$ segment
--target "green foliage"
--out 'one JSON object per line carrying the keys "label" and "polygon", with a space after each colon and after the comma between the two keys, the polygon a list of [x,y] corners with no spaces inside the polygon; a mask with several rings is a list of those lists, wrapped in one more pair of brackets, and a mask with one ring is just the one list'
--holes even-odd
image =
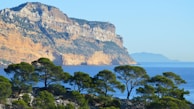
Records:
{"label": "green foliage", "polygon": [[184,101],[171,97],[167,96],[165,96],[161,98],[152,102],[148,105],[147,104],[147,109],[190,109],[188,104]]}
{"label": "green foliage", "polygon": [[142,85],[146,84],[145,83],[149,78],[149,77],[146,73],[146,72],[143,68],[136,66],[125,65],[121,66],[118,66],[114,68],[114,71],[118,74],[117,78],[118,76],[118,79],[122,81],[122,83],[124,83],[127,90],[127,98],[128,100],[130,96],[133,89],[138,86]]}
{"label": "green foliage", "polygon": [[134,98],[137,99],[138,98],[139,99],[138,102],[139,100],[143,101],[147,101],[152,100],[156,98],[155,92],[155,88],[153,86],[149,85],[145,84],[147,85],[144,85],[144,87],[140,87],[137,89],[136,90],[137,93],[141,95],[141,97]]}
{"label": "green foliage", "polygon": [[77,103],[79,104],[80,108],[78,109],[89,109],[88,102],[88,101],[85,97],[85,96],[76,91],[73,91],[72,94]]}
{"label": "green foliage", "polygon": [[[66,94],[69,99],[79,105],[79,109],[90,109],[89,104],[92,106],[98,104],[96,108],[103,109],[118,109],[122,107],[119,99],[115,99],[109,95],[112,92],[116,92],[116,89],[122,90],[120,91],[123,92],[126,86],[128,94],[127,97],[129,100],[130,92],[136,87],[140,87],[135,90],[140,96],[134,98],[132,102],[137,104],[140,103],[148,109],[189,109],[189,102],[183,97],[187,94],[189,94],[189,92],[183,89],[179,89],[179,85],[187,83],[179,76],[172,72],[165,72],[161,75],[157,75],[151,78],[147,75],[145,70],[143,68],[136,66],[131,66],[127,65],[115,67],[114,71],[117,73],[115,74],[108,70],[101,71],[92,78],[87,74],[83,72],[75,72],[73,77],[70,78],[70,74],[62,71],[64,70],[59,66],[55,66],[49,59],[45,58],[41,58],[36,61],[32,62],[33,65],[23,62],[16,64],[12,64],[3,70],[5,70],[7,74],[13,74],[13,77],[11,78],[11,82],[6,78],[0,75],[0,103],[5,103],[5,99],[11,95],[12,90],[22,92],[29,92],[29,89],[39,80],[44,82],[45,86],[43,91],[39,91],[34,100],[31,108],[38,109],[76,109],[72,104],[68,104],[65,106],[61,104],[57,105],[55,103],[54,95],[57,96]],[[29,104],[31,100],[30,96],[28,94],[24,94],[21,99],[13,102],[13,107],[17,109],[31,109],[27,104]],[[77,87],[76,91],[74,91],[67,93],[63,85],[58,84],[62,82],[69,82]],[[79,93],[82,91],[85,91],[86,89],[97,95],[83,94]],[[117,79],[117,78],[121,81],[120,83]],[[122,85],[121,82],[123,83],[126,85]]]}
{"label": "green foliage", "polygon": [[121,103],[119,99],[113,99],[110,105],[115,107],[119,107],[117,108],[121,107]]}
{"label": "green foliage", "polygon": [[184,95],[189,93],[188,91],[184,91],[184,89],[180,89],[179,90],[178,85],[185,83],[186,83],[183,79],[179,78],[181,77],[172,72],[164,72],[163,75],[157,75],[151,78],[150,79],[146,85],[143,86],[145,87],[141,87],[137,89],[137,92],[142,95],[141,100],[143,100],[145,103],[147,107],[147,109],[189,109],[188,102],[185,100]]}
{"label": "green foliage", "polygon": [[45,90],[46,91],[43,91],[39,92],[38,96],[35,98],[34,103],[33,103],[36,108],[41,109],[52,109],[56,107],[54,102],[55,100],[53,95],[49,92]]}
{"label": "green foliage", "polygon": [[125,88],[124,85],[122,85],[118,80],[117,82],[116,76],[115,74],[108,70],[102,70],[104,71],[100,71],[96,76],[95,74],[94,80],[94,84],[96,84],[96,88],[95,89],[97,93],[101,95],[101,94],[105,96],[109,95],[108,94],[108,92],[115,92],[115,88],[121,90],[119,91],[123,92]]}
{"label": "green foliage", "polygon": [[[94,104],[98,104],[99,105],[95,108],[102,109],[107,109],[105,108],[110,109],[108,108],[118,109],[116,108],[120,109],[121,105],[121,103],[119,99],[115,99],[110,96],[98,95],[100,96],[89,96],[90,97],[89,102],[90,105],[94,106]],[[86,97],[88,98],[88,96]]]}
{"label": "green foliage", "polygon": [[142,87],[141,87],[137,89],[137,92],[145,94],[149,96],[154,95],[155,91],[154,87],[151,86],[146,84],[143,89]]}
{"label": "green foliage", "polygon": [[153,77],[148,81],[156,84],[156,86],[162,86],[167,88],[171,88],[174,87],[174,83],[168,78],[164,76],[160,75],[157,75]]}
{"label": "green foliage", "polygon": [[29,95],[28,94],[24,94],[22,97],[23,101],[28,104],[30,103],[31,99]]}
{"label": "green foliage", "polygon": [[108,107],[110,104],[112,100],[112,97],[108,96],[107,96],[102,95],[98,96],[98,103],[101,104],[101,107]]}
{"label": "green foliage", "polygon": [[75,107],[71,104],[70,103],[66,105],[65,108],[66,109],[75,109]]}
{"label": "green foliage", "polygon": [[44,87],[47,88],[49,84],[53,83],[54,82],[63,81],[61,80],[65,81],[69,78],[69,74],[64,72],[63,71],[62,67],[60,66],[53,65],[55,64],[47,58],[41,58],[36,61],[33,61],[32,63],[35,67],[36,72],[38,72],[39,76],[39,80],[44,82]]}
{"label": "green foliage", "polygon": [[90,88],[91,84],[92,84],[92,80],[90,76],[88,76],[90,75],[83,72],[75,72],[73,77],[71,79],[71,84],[77,86],[77,91],[80,92],[88,88]]}
{"label": "green foliage", "polygon": [[184,99],[184,95],[186,94],[190,94],[189,93],[188,91],[184,91],[184,89],[180,89],[179,90],[178,85],[186,83],[183,79],[180,78],[180,76],[175,74],[176,73],[170,72],[164,72],[163,75],[157,75],[151,78],[149,81],[155,88],[155,94],[156,92],[159,97],[165,96],[169,96],[174,97],[180,99],[184,100],[182,99]]}
{"label": "green foliage", "polygon": [[174,85],[172,81],[168,78],[165,77],[161,75],[157,75],[153,77],[148,81],[150,82],[154,85],[155,89],[156,92],[154,92],[158,94],[156,95],[160,96],[158,97],[165,96],[169,89],[172,89],[170,88],[174,87]]}
{"label": "green foliage", "polygon": [[172,88],[174,89],[170,89],[169,92],[168,96],[170,96],[181,100],[185,100],[184,95],[187,95],[191,92],[187,91],[183,90],[185,89]]}
{"label": "green foliage", "polygon": [[8,74],[13,74],[13,78],[12,76],[11,80],[13,87],[13,89],[19,90],[18,91],[19,94],[23,92],[29,92],[33,84],[34,86],[38,81],[38,77],[36,73],[34,71],[34,67],[31,65],[27,63],[23,62],[22,62],[18,64],[12,64],[10,65],[6,68],[3,70]]}
{"label": "green foliage", "polygon": [[55,109],[65,109],[67,108],[63,105],[57,105]]}
{"label": "green foliage", "polygon": [[120,109],[120,108],[112,106],[108,107],[102,107],[98,109]]}
{"label": "green foliage", "polygon": [[12,91],[11,86],[12,88],[10,81],[6,78],[2,76],[0,76],[0,103],[3,103],[7,97],[9,97],[11,95]]}
{"label": "green foliage", "polygon": [[181,76],[174,74],[176,73],[170,72],[164,72],[163,75],[168,78],[172,80],[175,85],[185,84],[187,82],[180,77]]}
{"label": "green foliage", "polygon": [[15,100],[17,101],[13,101],[12,104],[14,108],[15,109],[31,109],[24,100]]}
{"label": "green foliage", "polygon": [[54,95],[56,96],[63,95],[66,93],[66,89],[64,88],[65,87],[59,84],[51,84],[50,86],[49,84],[48,91],[50,92]]}
{"label": "green foliage", "polygon": [[105,96],[102,95],[98,96],[97,101],[99,105],[100,103],[100,106],[98,107],[108,109],[111,108],[109,109],[116,108],[120,108],[121,103],[120,102],[120,101],[109,96]]}

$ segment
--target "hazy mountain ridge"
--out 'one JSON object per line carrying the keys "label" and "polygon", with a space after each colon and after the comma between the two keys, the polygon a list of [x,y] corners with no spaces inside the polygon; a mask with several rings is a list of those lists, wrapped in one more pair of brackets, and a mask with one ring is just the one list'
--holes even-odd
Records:
{"label": "hazy mountain ridge", "polygon": [[154,53],[141,52],[139,53],[133,53],[132,52],[131,57],[136,60],[136,62],[140,63],[143,62],[177,62],[179,61],[170,59],[167,57],[163,55]]}
{"label": "hazy mountain ridge", "polygon": [[1,51],[0,60],[2,62],[22,62],[20,61],[30,62],[41,57],[47,57],[59,64],[70,65],[78,65],[82,64],[97,65],[126,64],[134,64],[135,62],[129,55],[126,49],[123,45],[122,38],[115,33],[115,26],[112,24],[107,22],[91,21],[84,20],[75,18],[70,18],[65,14],[61,12],[58,8],[39,3],[40,2],[28,2],[30,3],[25,3],[13,8],[9,9],[0,10],[0,53]]}

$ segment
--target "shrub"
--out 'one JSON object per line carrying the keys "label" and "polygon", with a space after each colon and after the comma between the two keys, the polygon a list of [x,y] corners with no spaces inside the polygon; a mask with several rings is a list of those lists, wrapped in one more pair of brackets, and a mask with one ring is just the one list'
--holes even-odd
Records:
{"label": "shrub", "polygon": [[31,99],[29,95],[28,94],[24,94],[22,97],[23,101],[28,104],[29,102],[30,104]]}
{"label": "shrub", "polygon": [[70,103],[66,105],[65,108],[66,109],[75,109],[75,107],[71,104]]}
{"label": "shrub", "polygon": [[51,86],[50,84],[48,88],[49,92],[50,92],[54,95],[59,96],[60,95],[64,95],[66,93],[66,89],[64,88],[65,87],[59,84],[52,84]]}
{"label": "shrub", "polygon": [[15,100],[17,101],[13,101],[12,104],[14,108],[15,109],[31,109],[24,100]]}
{"label": "shrub", "polygon": [[12,86],[9,80],[6,78],[2,76],[0,76],[0,103],[4,103],[6,100],[6,98],[10,96],[12,92],[11,88]]}

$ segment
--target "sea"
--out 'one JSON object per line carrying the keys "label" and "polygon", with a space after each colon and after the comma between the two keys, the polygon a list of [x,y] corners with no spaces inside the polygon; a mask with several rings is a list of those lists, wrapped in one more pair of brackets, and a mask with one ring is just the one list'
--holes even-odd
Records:
{"label": "sea", "polygon": [[[178,75],[187,82],[187,83],[180,86],[180,88],[185,88],[183,89],[190,92],[190,94],[185,96],[186,99],[191,102],[194,103],[194,62],[172,62],[170,63],[143,63],[136,65],[142,67],[146,70],[146,71],[149,76],[152,77],[156,75],[162,75],[163,72],[173,72]],[[109,70],[113,71],[116,66],[91,66],[82,65],[78,66],[63,66],[63,68],[65,72],[69,72],[72,76],[74,73],[75,72],[79,71],[84,72],[90,74],[91,77],[95,76],[98,72],[107,69],[105,70]],[[113,92],[112,94],[114,97],[123,98],[123,99],[126,98],[127,94],[127,92],[121,93],[121,92],[117,90],[114,94]],[[2,75],[8,78],[10,78],[10,75],[7,75],[3,70],[3,68],[0,68],[0,75]],[[134,89],[131,95],[131,99],[133,97],[139,96],[138,95]]]}

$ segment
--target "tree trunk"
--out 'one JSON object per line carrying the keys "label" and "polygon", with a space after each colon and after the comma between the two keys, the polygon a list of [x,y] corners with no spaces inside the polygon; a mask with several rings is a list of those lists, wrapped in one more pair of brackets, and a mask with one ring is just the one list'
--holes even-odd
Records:
{"label": "tree trunk", "polygon": [[46,77],[44,83],[46,89],[47,87],[47,79]]}
{"label": "tree trunk", "polygon": [[130,93],[128,91],[127,94],[127,99],[129,100]]}
{"label": "tree trunk", "polygon": [[107,87],[105,91],[105,96],[107,96]]}
{"label": "tree trunk", "polygon": [[130,90],[127,91],[127,93],[128,91],[127,96],[128,101],[131,94],[133,87],[131,87]]}

